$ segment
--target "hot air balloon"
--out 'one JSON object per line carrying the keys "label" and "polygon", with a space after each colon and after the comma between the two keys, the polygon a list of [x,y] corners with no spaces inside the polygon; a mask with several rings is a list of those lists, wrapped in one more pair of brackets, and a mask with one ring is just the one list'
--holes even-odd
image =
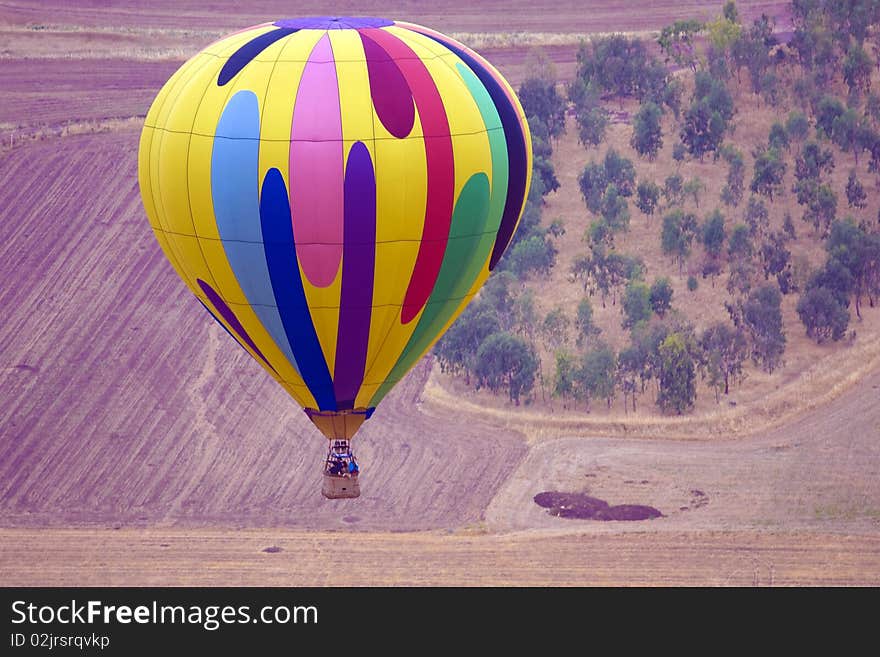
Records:
{"label": "hot air balloon", "polygon": [[385,396],[425,354],[471,300],[500,259],[516,229],[530,183],[532,156],[527,121],[511,87],[483,57],[448,37],[419,25],[367,17],[313,17],[281,20],[248,28],[213,43],[181,66],[160,91],[146,117],[139,146],[139,184],[147,216],[161,248],[176,271],[216,321],[291,395],[329,442],[322,489],[326,497],[357,497],[359,469],[349,442]]}

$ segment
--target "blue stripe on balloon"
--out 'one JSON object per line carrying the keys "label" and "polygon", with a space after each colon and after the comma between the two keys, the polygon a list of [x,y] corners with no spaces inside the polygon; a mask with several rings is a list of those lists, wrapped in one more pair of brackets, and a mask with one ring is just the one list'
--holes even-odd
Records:
{"label": "blue stripe on balloon", "polygon": [[228,102],[218,124],[213,145],[211,168],[211,183],[214,212],[218,230],[228,262],[248,302],[273,340],[295,369],[299,371],[278,310],[266,262],[260,223],[258,159],[259,153],[260,118],[258,102],[255,93],[248,91],[238,91]]}
{"label": "blue stripe on balloon", "polygon": [[322,411],[336,411],[337,407],[332,379],[314,326],[303,286],[297,257],[287,189],[280,171],[271,167],[264,178],[260,201],[260,215],[265,256],[277,305],[289,343],[293,346],[300,374]]}
{"label": "blue stripe on balloon", "polygon": [[224,86],[233,78],[251,61],[264,50],[277,41],[299,30],[288,27],[281,28],[262,34],[249,41],[242,46],[227,59],[218,76],[217,86]]}

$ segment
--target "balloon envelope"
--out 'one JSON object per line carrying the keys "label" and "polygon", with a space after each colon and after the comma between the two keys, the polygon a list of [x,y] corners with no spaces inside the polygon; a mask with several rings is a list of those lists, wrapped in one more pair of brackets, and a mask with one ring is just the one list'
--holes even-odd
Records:
{"label": "balloon envelope", "polygon": [[473,297],[500,258],[516,229],[530,182],[532,155],[526,119],[511,87],[485,59],[450,38],[421,26],[375,18],[300,18],[259,25],[225,37],[187,61],[162,88],[146,117],[139,150],[139,182],[146,212],[158,241],[173,267],[216,320],[289,392],[328,438],[350,438],[386,394],[430,348]]}

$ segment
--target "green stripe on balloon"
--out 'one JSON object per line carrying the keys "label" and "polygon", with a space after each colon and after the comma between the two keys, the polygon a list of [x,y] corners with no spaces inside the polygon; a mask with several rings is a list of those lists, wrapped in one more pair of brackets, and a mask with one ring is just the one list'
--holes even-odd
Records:
{"label": "green stripe on balloon", "polygon": [[[472,177],[464,187],[456,205],[450,236],[440,274],[417,327],[385,382],[377,391],[371,401],[371,405],[377,404],[391,388],[415,363],[428,348],[433,340],[459,306],[484,266],[494,244],[504,211],[509,181],[507,148],[502,121],[491,97],[477,76],[467,67],[459,63],[456,67],[476,102],[487,130],[491,154],[492,174],[491,196],[488,190],[488,181],[482,173]],[[489,196],[488,207],[474,215],[467,214],[485,202],[485,196]],[[483,233],[476,239],[465,239],[461,236]],[[475,182],[478,175],[483,179]],[[482,184],[483,190],[476,190]]]}
{"label": "green stripe on balloon", "polygon": [[484,234],[473,256],[460,278],[460,283],[453,292],[452,297],[462,298],[473,284],[483,267],[496,240],[504,211],[509,181],[509,165],[506,140],[500,116],[490,95],[477,76],[466,66],[458,62],[456,66],[476,102],[487,130],[491,154],[492,178],[491,194],[487,221],[483,230]]}
{"label": "green stripe on balloon", "polygon": [[[449,238],[437,280],[414,332],[389,375],[371,399],[369,406],[375,406],[407,372],[439,336],[440,331],[461,303],[462,299],[455,296],[455,290],[465,288],[463,273],[469,269],[475,257],[475,249],[482,243],[490,206],[489,199],[490,194],[488,177],[483,173],[477,173],[470,177],[464,186],[455,206]],[[484,263],[488,253],[479,262]]]}

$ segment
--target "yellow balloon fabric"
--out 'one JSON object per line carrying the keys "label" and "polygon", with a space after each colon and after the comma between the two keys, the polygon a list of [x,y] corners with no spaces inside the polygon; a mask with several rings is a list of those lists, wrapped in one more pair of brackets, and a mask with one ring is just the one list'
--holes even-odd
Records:
{"label": "yellow balloon fabric", "polygon": [[532,169],[531,142],[525,117],[511,87],[486,60],[456,41],[422,26],[367,17],[317,17],[282,20],[249,28],[221,39],[187,61],[162,88],[146,117],[139,150],[139,180],[145,210],[161,248],[177,272],[217,321],[284,387],[328,438],[350,438],[397,381],[428,351],[478,291],[511,240],[524,206]]}

